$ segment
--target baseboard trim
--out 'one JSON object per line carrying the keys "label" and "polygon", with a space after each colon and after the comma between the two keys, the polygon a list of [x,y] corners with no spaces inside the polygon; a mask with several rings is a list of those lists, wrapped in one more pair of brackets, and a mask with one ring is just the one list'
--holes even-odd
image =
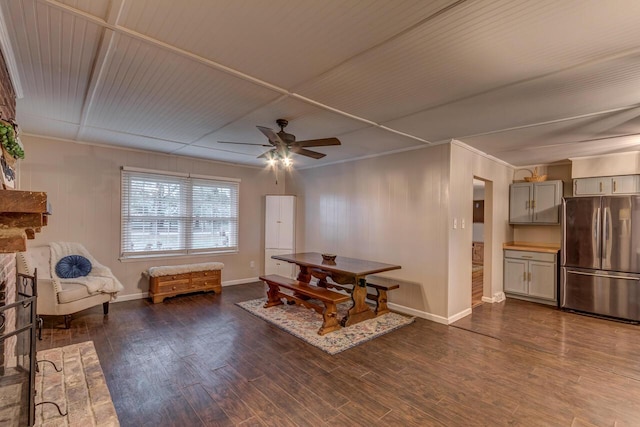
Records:
{"label": "baseboard trim", "polygon": [[141,293],[122,295],[118,295],[115,300],[110,302],[114,303],[143,299],[148,298],[148,292],[145,292]]}
{"label": "baseboard trim", "polygon": [[[116,299],[110,302],[115,303],[148,298],[149,295],[148,292],[144,292],[140,293],[122,295],[118,295]],[[258,277],[253,278],[248,278],[221,282],[223,287],[251,283],[259,281]]]}
{"label": "baseboard trim", "polygon": [[418,317],[438,323],[446,325],[448,324],[447,318],[440,316],[436,315],[423,311],[392,303],[388,303],[388,307],[392,310],[401,313]]}
{"label": "baseboard trim", "polygon": [[223,281],[222,284],[223,287],[251,283],[256,282],[260,280],[258,277],[252,277],[254,278],[249,278],[239,279],[227,281]]}
{"label": "baseboard trim", "polygon": [[392,310],[401,313],[418,317],[438,323],[444,325],[448,325],[472,313],[472,309],[470,308],[464,310],[448,318],[423,311],[392,303],[388,303],[388,307]]}
{"label": "baseboard trim", "polygon": [[482,297],[482,301],[484,302],[491,303],[499,303],[505,300],[506,298],[504,292],[498,292],[492,297]]}
{"label": "baseboard trim", "polygon": [[472,314],[472,309],[468,308],[448,318],[448,324],[454,323],[455,322],[460,319],[469,315]]}

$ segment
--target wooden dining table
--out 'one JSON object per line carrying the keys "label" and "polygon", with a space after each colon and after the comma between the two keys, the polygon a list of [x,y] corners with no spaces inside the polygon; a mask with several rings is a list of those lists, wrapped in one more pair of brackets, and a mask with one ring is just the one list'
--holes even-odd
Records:
{"label": "wooden dining table", "polygon": [[[352,305],[340,323],[344,327],[375,317],[375,314],[366,302],[367,293],[365,276],[398,269],[402,266],[352,258],[337,256],[334,261],[323,260],[322,254],[315,252],[306,252],[272,256],[273,259],[281,260],[298,265],[301,269],[296,280],[306,283],[310,283],[312,276],[318,279],[318,286],[329,288],[337,288],[349,291],[351,295]],[[331,279],[330,283],[327,279]],[[351,287],[344,286],[351,285]]]}

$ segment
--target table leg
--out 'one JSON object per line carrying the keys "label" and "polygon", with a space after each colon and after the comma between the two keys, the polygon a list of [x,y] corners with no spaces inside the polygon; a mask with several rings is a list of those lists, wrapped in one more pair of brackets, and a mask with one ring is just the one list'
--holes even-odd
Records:
{"label": "table leg", "polygon": [[[297,277],[297,280],[304,283],[309,284],[311,280],[312,276],[308,266],[298,266],[300,267],[300,271]],[[294,296],[302,300],[306,300],[310,299],[308,296],[294,292]],[[289,304],[293,304],[294,302],[289,300]]]}
{"label": "table leg", "polygon": [[297,277],[297,280],[303,282],[308,283],[311,281],[311,277],[312,277],[308,266],[298,266],[300,267],[300,271]]}
{"label": "table leg", "polygon": [[366,280],[363,278],[357,278],[351,294],[352,302],[352,306],[344,317],[341,322],[342,326],[348,326],[375,317],[375,313],[371,309],[366,303],[366,297],[367,293],[366,288]]}

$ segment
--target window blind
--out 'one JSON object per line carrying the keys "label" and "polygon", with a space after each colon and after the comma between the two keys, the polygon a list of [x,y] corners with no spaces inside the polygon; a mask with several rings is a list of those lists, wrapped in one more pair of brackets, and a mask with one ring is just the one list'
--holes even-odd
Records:
{"label": "window blind", "polygon": [[122,209],[121,258],[166,255],[179,255],[201,253],[238,251],[238,204],[239,182],[175,175],[122,169]]}

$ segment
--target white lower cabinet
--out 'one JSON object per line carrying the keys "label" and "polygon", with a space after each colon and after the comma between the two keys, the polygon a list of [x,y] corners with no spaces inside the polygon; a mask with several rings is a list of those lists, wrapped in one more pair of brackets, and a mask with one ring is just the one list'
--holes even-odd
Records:
{"label": "white lower cabinet", "polygon": [[530,251],[508,250],[504,250],[504,292],[511,297],[524,299],[553,305],[557,304],[557,253],[547,253]]}
{"label": "white lower cabinet", "polygon": [[265,274],[276,274],[287,277],[291,278],[295,278],[297,273],[295,269],[295,265],[287,262],[278,260],[271,258],[274,255],[282,255],[294,253],[292,249],[265,249]]}

